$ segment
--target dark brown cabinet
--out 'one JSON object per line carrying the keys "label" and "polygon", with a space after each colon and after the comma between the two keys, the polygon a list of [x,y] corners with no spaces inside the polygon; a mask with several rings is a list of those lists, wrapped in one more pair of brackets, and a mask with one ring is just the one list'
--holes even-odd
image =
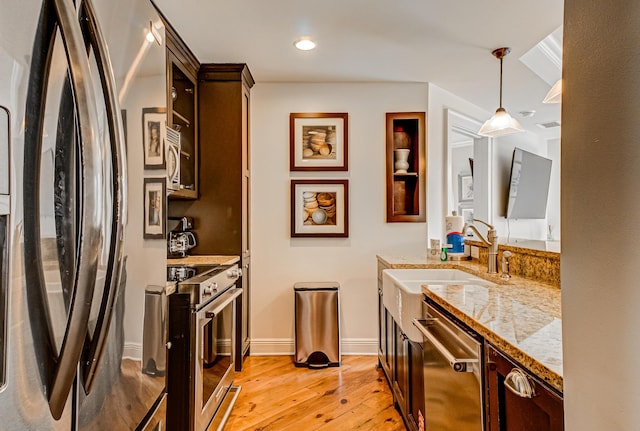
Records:
{"label": "dark brown cabinet", "polygon": [[392,347],[393,335],[393,330],[394,322],[392,317],[383,304],[382,289],[381,281],[378,280],[378,348],[378,356],[379,364],[382,368],[387,379],[391,383],[392,356],[393,346]]}
{"label": "dark brown cabinet", "polygon": [[167,104],[168,108],[167,117],[167,126],[179,132],[181,149],[179,157],[180,173],[180,181],[179,190],[174,191],[170,196],[171,198],[194,199],[198,198],[198,121],[198,104],[197,73],[199,64],[191,52],[171,27],[167,25]]}
{"label": "dark brown cabinet", "polygon": [[250,138],[249,133],[250,109],[250,90],[255,82],[246,64],[201,64],[198,73],[198,114],[200,178],[199,185],[199,199],[192,201],[171,201],[169,208],[169,216],[193,216],[198,244],[191,252],[198,255],[238,255],[241,260],[243,293],[237,313],[240,336],[236,337],[236,351],[239,356],[236,361],[236,368],[241,369],[242,359],[249,351],[250,258]]}
{"label": "dark brown cabinet", "polygon": [[424,429],[424,413],[425,411],[423,357],[423,348],[422,344],[409,341],[409,366],[409,389],[410,393],[407,402],[407,414],[410,429],[416,430]]}
{"label": "dark brown cabinet", "polygon": [[424,222],[426,218],[426,135],[425,112],[415,112],[411,113],[386,113],[386,182],[387,222]]}
{"label": "dark brown cabinet", "polygon": [[410,431],[416,431],[420,430],[420,424],[424,425],[424,389],[423,366],[423,353],[422,344],[411,341],[392,319],[394,330],[394,353],[392,357],[393,363],[392,371],[393,379],[392,387],[395,401]]}
{"label": "dark brown cabinet", "polygon": [[407,338],[399,326],[395,325],[395,331],[394,338],[395,350],[393,372],[393,389],[396,401],[404,417],[407,417],[407,401],[409,393],[409,343]]}
{"label": "dark brown cabinet", "polygon": [[[564,430],[563,413],[563,400],[560,395],[527,372],[519,365],[492,346],[487,343],[486,350],[487,359],[486,366],[487,416],[489,422],[488,426],[491,431],[560,431]],[[533,393],[528,394],[529,387]]]}
{"label": "dark brown cabinet", "polygon": [[394,402],[401,413],[404,421],[410,431],[420,431],[420,423],[424,424],[424,402],[423,351],[422,344],[411,341],[396,323],[393,317],[383,304],[382,275],[383,266],[378,266],[378,361],[392,390]]}

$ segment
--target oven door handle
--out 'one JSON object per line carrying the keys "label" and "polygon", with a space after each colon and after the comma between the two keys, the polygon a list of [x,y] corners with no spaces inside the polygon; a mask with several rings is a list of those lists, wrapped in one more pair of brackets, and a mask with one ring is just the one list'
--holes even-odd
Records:
{"label": "oven door handle", "polygon": [[429,323],[434,324],[437,319],[413,319],[412,322],[415,327],[419,330],[426,340],[428,340],[445,358],[455,372],[472,372],[473,370],[472,364],[478,364],[479,360],[475,358],[458,358],[446,348],[440,340],[433,334],[429,330],[427,326]]}
{"label": "oven door handle", "polygon": [[203,310],[205,317],[210,319],[215,317],[219,314],[233,301],[242,294],[242,288],[233,288],[224,293]]}

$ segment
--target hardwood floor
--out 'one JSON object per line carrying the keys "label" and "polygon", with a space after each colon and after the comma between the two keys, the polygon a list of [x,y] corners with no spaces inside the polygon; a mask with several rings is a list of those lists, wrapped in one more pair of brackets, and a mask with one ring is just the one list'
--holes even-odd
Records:
{"label": "hardwood floor", "polygon": [[224,431],[348,431],[352,430],[405,431],[405,427],[399,414],[393,406],[392,396],[382,371],[376,368],[377,360],[376,356],[342,356],[342,366],[322,369],[296,368],[290,356],[253,356],[246,359],[242,372],[236,374],[235,383],[242,388]]}

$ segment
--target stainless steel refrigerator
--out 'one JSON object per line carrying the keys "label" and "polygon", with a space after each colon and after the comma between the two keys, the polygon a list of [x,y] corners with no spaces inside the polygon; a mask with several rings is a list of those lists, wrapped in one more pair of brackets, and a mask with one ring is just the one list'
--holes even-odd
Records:
{"label": "stainless steel refrigerator", "polygon": [[[146,287],[128,284],[133,268],[126,268],[127,255],[145,253],[145,247],[159,247],[128,239],[125,234],[144,219],[127,208],[128,199],[142,200],[142,190],[136,195],[142,183],[142,108],[166,106],[164,26],[150,2],[143,0],[0,0],[0,430],[163,430],[164,376],[162,372],[144,373],[135,339],[145,330],[139,326],[144,308],[127,303]],[[164,260],[158,259],[149,266],[135,271],[160,271],[164,280]],[[133,190],[128,182],[127,172],[136,180]],[[159,248],[164,252],[165,242],[160,240]]]}

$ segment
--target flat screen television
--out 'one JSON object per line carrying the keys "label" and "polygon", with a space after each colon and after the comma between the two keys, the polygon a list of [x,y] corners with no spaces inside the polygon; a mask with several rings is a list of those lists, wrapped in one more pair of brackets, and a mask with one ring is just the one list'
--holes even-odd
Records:
{"label": "flat screen television", "polygon": [[513,153],[507,203],[506,219],[544,219],[546,215],[552,160],[543,157],[516,147]]}

